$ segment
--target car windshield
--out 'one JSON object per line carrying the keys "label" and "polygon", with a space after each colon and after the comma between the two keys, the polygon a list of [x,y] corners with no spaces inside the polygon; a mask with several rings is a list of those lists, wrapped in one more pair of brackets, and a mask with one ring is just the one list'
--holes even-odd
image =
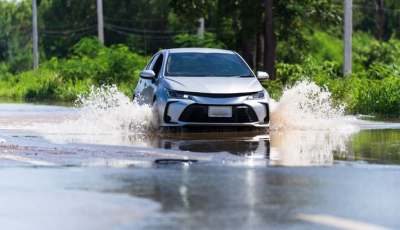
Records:
{"label": "car windshield", "polygon": [[231,77],[231,76],[254,77],[254,76],[248,67],[244,62],[239,56],[235,54],[223,53],[171,53],[168,59],[166,69],[166,76],[212,76],[218,76],[222,77],[226,76]]}

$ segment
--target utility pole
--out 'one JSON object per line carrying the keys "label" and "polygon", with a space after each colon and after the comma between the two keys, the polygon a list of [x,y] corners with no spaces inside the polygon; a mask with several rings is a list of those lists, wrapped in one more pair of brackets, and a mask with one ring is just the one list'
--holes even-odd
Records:
{"label": "utility pole", "polygon": [[104,28],[103,17],[103,13],[102,0],[97,0],[97,4],[98,20],[98,35],[99,39],[103,44],[104,42]]}
{"label": "utility pole", "polygon": [[204,39],[204,28],[205,20],[203,16],[202,18],[201,18],[198,20],[200,24],[200,25],[197,31],[197,35],[199,35],[201,39]]}
{"label": "utility pole", "polygon": [[265,16],[265,25],[264,48],[264,69],[269,75],[271,80],[275,80],[275,66],[276,56],[277,44],[275,30],[275,24],[273,14],[273,0],[265,0],[264,8]]}
{"label": "utility pole", "polygon": [[33,20],[33,51],[34,65],[34,69],[38,69],[38,37],[37,20],[37,7],[36,0],[33,0],[32,4]]}
{"label": "utility pole", "polygon": [[344,9],[344,74],[345,76],[351,73],[352,71],[352,32],[353,28],[352,23],[352,0],[345,0]]}

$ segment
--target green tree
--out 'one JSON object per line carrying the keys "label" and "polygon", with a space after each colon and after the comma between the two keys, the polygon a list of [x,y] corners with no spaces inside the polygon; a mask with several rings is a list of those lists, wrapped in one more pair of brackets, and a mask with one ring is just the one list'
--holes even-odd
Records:
{"label": "green tree", "polygon": [[203,18],[208,18],[207,9],[210,5],[213,5],[214,1],[212,0],[171,0],[169,4],[170,6],[176,14],[181,20],[186,21],[195,27],[199,27],[199,19],[205,17]]}
{"label": "green tree", "polygon": [[353,9],[354,13],[354,29],[357,31],[362,31],[374,34],[377,39],[381,41],[386,41],[391,38],[392,34],[396,34],[397,38],[400,38],[400,1],[396,0],[354,0],[354,4]]}
{"label": "green tree", "polygon": [[32,17],[31,6],[30,2],[25,1],[17,2],[8,2],[0,1],[0,74],[3,72],[9,71],[14,73],[32,68],[33,64],[32,47],[32,26],[31,21]]}
{"label": "green tree", "polygon": [[[219,39],[231,49],[239,51],[250,66],[258,69],[259,62],[264,63],[264,68],[274,79],[274,67],[277,60],[283,61],[291,63],[296,62],[301,62],[307,47],[307,41],[304,34],[305,29],[312,29],[316,27],[325,27],[331,25],[335,25],[340,22],[342,14],[341,6],[336,5],[333,0],[281,0],[277,1],[269,0],[266,1],[262,0],[194,0],[190,1],[176,0],[171,0],[171,5],[174,11],[180,14],[181,19],[194,23],[203,15],[208,15],[207,10],[210,5],[215,5],[217,8],[216,14],[218,15],[216,32]],[[277,50],[278,43],[285,43],[284,51]]]}
{"label": "green tree", "polygon": [[[116,44],[126,44],[132,48],[135,52],[144,53],[146,48],[149,53],[153,53],[159,50],[159,48],[171,46],[173,34],[168,33],[168,22],[170,9],[168,1],[160,0],[138,0],[134,1],[128,0],[103,0],[103,7],[105,31],[105,44],[108,46]],[[96,1],[90,0],[42,0],[40,11],[44,24],[41,26],[47,29],[43,33],[43,47],[49,56],[53,56],[64,57],[71,54],[70,48],[81,39],[84,37],[97,35],[97,8]]]}

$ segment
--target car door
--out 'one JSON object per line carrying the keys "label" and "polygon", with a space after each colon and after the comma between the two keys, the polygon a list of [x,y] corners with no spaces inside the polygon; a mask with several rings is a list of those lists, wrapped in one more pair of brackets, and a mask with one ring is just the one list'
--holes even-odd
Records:
{"label": "car door", "polygon": [[[138,103],[141,104],[145,103],[146,100],[144,92],[143,92],[146,87],[148,86],[151,81],[146,79],[140,78],[136,87],[134,91],[135,96]],[[154,66],[155,61],[159,55],[157,54],[152,57],[152,58],[148,63],[145,68],[145,70],[149,70],[151,66]]]}
{"label": "car door", "polygon": [[157,85],[162,67],[164,56],[162,53],[159,53],[154,59],[149,68],[149,69],[154,71],[155,75],[155,79],[154,80],[142,79],[142,81],[144,81],[143,89],[141,94],[142,100],[142,102],[148,104],[152,104],[154,100],[154,92],[156,92],[157,86]]}

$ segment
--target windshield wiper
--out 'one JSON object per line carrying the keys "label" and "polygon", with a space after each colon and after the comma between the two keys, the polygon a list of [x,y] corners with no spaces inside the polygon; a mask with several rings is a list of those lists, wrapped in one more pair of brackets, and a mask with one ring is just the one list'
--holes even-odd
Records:
{"label": "windshield wiper", "polygon": [[242,75],[238,77],[245,78],[252,78],[255,76],[249,75]]}

